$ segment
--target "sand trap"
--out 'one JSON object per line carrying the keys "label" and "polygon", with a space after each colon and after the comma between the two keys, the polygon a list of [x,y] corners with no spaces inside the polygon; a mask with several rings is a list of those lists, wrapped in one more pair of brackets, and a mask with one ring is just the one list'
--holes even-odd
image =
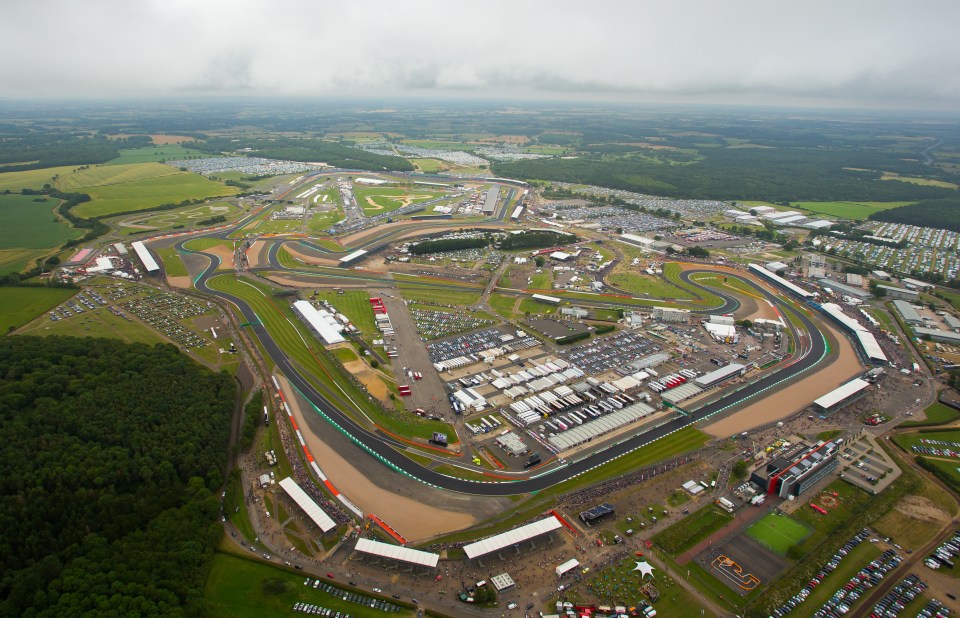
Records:
{"label": "sand trap", "polygon": [[217,245],[212,247],[201,250],[200,253],[212,254],[218,256],[220,259],[220,264],[217,270],[233,269],[235,265],[233,251],[228,247],[221,245]]}
{"label": "sand trap", "polygon": [[374,372],[362,360],[358,360],[345,363],[343,363],[344,368],[360,381],[367,389],[369,393],[385,403],[389,403],[389,393],[388,389],[381,378]]}
{"label": "sand trap", "polygon": [[188,289],[192,287],[192,279],[188,276],[181,276],[173,277],[167,276],[166,280],[169,286],[181,289]]}
{"label": "sand trap", "polygon": [[315,257],[297,250],[290,243],[286,243],[282,246],[289,254],[305,263],[313,265],[334,266],[339,266],[339,260],[328,258]]}
{"label": "sand trap", "polygon": [[247,260],[248,264],[253,268],[261,267],[270,265],[266,262],[264,250],[267,244],[266,241],[261,240],[257,240],[250,246],[246,252]]}
{"label": "sand trap", "polygon": [[[318,437],[305,429],[307,425],[297,399],[284,377],[277,376],[279,381],[306,443],[318,464],[330,481],[364,512],[378,514],[393,527],[410,540],[421,539],[467,528],[477,523],[477,519],[469,514],[447,510],[431,506],[429,501],[415,499],[389,491],[377,485]],[[431,490],[438,493],[442,490]]]}
{"label": "sand trap", "polygon": [[838,351],[834,361],[810,375],[772,394],[768,393],[759,400],[732,414],[702,429],[715,437],[725,437],[746,431],[787,417],[811,404],[813,400],[836,388],[849,379],[863,371],[856,354],[849,341],[831,326],[821,322],[821,327],[826,327],[832,334],[837,344],[831,343]]}

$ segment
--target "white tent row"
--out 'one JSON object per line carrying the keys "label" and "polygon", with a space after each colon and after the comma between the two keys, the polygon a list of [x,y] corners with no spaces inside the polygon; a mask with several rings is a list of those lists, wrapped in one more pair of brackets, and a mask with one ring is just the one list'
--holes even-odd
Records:
{"label": "white tent row", "polygon": [[472,559],[513,546],[530,539],[549,533],[562,527],[561,523],[554,515],[549,517],[517,528],[464,546],[463,548],[467,558]]}
{"label": "white tent row", "polygon": [[389,544],[364,538],[359,538],[354,549],[359,552],[373,555],[418,565],[432,567],[437,567],[440,555]]}
{"label": "white tent row", "polygon": [[597,419],[572,428],[562,433],[549,437],[548,440],[551,445],[560,451],[569,449],[601,435],[608,433],[647,416],[655,412],[653,408],[643,403],[636,403],[627,407],[608,414]]}

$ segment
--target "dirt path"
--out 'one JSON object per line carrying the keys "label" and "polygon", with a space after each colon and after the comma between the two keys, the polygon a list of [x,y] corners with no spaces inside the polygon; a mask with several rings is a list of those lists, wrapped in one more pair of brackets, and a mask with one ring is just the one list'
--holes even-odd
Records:
{"label": "dirt path", "polygon": [[[360,449],[319,415],[312,413],[312,409],[291,389],[285,379],[277,376],[304,439],[318,464],[334,486],[365,512],[378,515],[411,541],[464,529],[500,513],[512,503],[507,499],[488,499],[478,500],[474,497],[436,489],[392,471]],[[311,412],[308,417],[303,414],[305,410]]]}
{"label": "dirt path", "polygon": [[188,289],[192,287],[192,279],[188,276],[179,276],[173,277],[167,276],[167,283],[172,287],[180,289]]}
{"label": "dirt path", "polygon": [[726,437],[785,418],[811,404],[813,400],[836,388],[863,370],[858,358],[849,341],[830,325],[822,323],[831,332],[836,342],[837,355],[831,363],[808,376],[775,392],[775,397],[770,394],[723,419],[704,427],[704,431],[716,437]]}

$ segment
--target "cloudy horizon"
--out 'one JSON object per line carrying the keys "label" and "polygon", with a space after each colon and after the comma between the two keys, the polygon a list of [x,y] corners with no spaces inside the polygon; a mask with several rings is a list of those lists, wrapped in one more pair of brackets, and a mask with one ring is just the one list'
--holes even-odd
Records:
{"label": "cloudy horizon", "polygon": [[244,0],[149,0],[144,2],[48,0],[5,5],[0,50],[8,61],[0,65],[3,99],[49,99],[189,97],[360,97],[585,100],[650,103],[669,102],[960,109],[960,56],[952,46],[953,26],[960,15],[960,4],[941,0],[908,3],[887,1],[813,2],[791,5],[757,1],[725,3],[702,0],[686,2],[488,2],[472,4],[427,0],[411,2],[282,0],[275,2]]}

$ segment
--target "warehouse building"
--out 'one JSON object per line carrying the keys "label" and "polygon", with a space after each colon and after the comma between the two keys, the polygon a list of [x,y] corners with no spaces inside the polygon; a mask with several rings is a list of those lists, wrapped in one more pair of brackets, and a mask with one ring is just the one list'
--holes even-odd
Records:
{"label": "warehouse building", "polygon": [[953,330],[960,329],[960,320],[954,316],[949,314],[947,314],[942,317],[946,326]]}
{"label": "warehouse building", "polygon": [[912,290],[919,290],[923,291],[935,288],[935,286],[931,283],[910,278],[901,278],[901,284],[905,287]]}
{"label": "warehouse building", "polygon": [[914,331],[917,336],[921,338],[926,337],[933,341],[938,342],[954,344],[960,344],[960,334],[951,331],[922,327],[914,327]]}
{"label": "warehouse building", "polygon": [[814,485],[837,467],[838,446],[832,442],[823,442],[813,445],[800,443],[784,454],[774,459],[764,467],[759,468],[751,475],[751,481],[769,494],[775,494],[782,498],[800,495]]}
{"label": "warehouse building", "polygon": [[815,408],[825,414],[834,412],[866,395],[870,383],[864,379],[857,378],[845,384],[815,400],[814,403]]}
{"label": "warehouse building", "polygon": [[924,323],[922,319],[914,307],[909,303],[903,300],[895,300],[891,302],[906,324],[911,325],[920,325]]}
{"label": "warehouse building", "polygon": [[877,288],[885,291],[887,297],[898,299],[910,300],[915,301],[918,297],[918,291],[881,284],[878,284]]}
{"label": "warehouse building", "polygon": [[745,369],[744,365],[737,363],[732,363],[726,366],[698,377],[693,382],[699,387],[705,389],[737,376],[743,375]]}
{"label": "warehouse building", "polygon": [[881,270],[875,270],[870,273],[875,278],[886,281],[890,281],[891,277],[889,273]]}

